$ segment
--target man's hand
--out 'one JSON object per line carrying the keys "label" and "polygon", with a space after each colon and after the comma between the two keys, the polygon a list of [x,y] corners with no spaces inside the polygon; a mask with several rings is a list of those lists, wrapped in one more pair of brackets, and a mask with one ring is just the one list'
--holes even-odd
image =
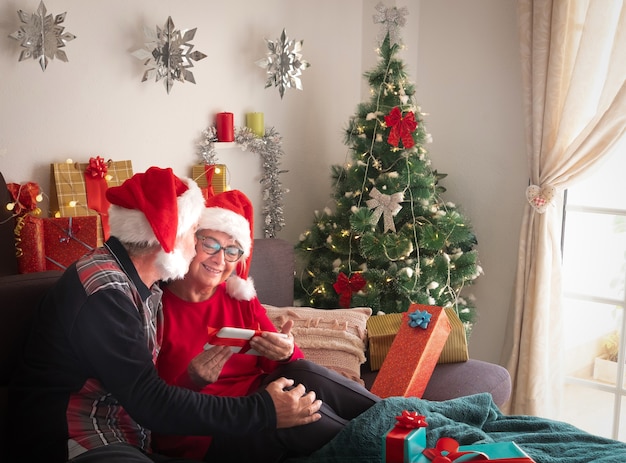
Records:
{"label": "man's hand", "polygon": [[189,364],[187,369],[189,376],[194,383],[201,387],[203,387],[210,383],[216,382],[225,363],[231,357],[232,352],[229,346],[213,346],[209,349],[203,351],[192,359]]}
{"label": "man's hand", "polygon": [[314,391],[306,392],[304,386],[300,384],[295,386],[293,380],[281,377],[269,384],[266,389],[273,400],[276,412],[277,428],[285,428],[308,424],[319,420],[322,416],[318,412],[322,404],[322,400],[317,400]]}

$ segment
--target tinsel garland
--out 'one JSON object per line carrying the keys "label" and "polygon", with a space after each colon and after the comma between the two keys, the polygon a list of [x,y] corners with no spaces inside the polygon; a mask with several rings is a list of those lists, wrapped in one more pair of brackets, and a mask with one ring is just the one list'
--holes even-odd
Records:
{"label": "tinsel garland", "polygon": [[[282,138],[274,128],[266,129],[265,137],[257,137],[248,127],[243,127],[236,132],[235,141],[243,149],[261,156],[263,173],[260,180],[262,187],[264,205],[262,212],[264,219],[264,238],[275,238],[277,233],[285,226],[283,202],[285,191],[278,176],[286,171],[279,170],[280,157],[284,154],[282,148]],[[210,127],[203,131],[203,138],[199,143],[199,154],[204,164],[214,164],[218,163],[215,145],[217,139],[215,127]]]}

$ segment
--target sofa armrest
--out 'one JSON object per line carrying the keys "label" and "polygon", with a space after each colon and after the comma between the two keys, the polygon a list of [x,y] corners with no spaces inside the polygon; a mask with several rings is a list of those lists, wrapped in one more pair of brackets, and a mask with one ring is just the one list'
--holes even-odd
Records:
{"label": "sofa armrest", "polygon": [[[487,392],[491,394],[495,404],[500,407],[509,399],[511,392],[511,380],[509,372],[503,366],[475,359],[470,359],[465,362],[437,364],[429,381],[423,396],[425,400],[442,401],[479,393]],[[373,383],[378,371],[372,372],[367,362],[362,367],[362,377],[368,390]]]}

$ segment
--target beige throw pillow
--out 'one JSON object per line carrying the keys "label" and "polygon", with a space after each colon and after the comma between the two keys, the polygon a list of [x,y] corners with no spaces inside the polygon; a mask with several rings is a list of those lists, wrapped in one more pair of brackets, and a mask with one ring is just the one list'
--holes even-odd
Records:
{"label": "beige throw pillow", "polygon": [[264,304],[269,318],[278,330],[289,318],[295,322],[292,331],[296,343],[303,352],[306,358],[314,362],[336,371],[349,378],[363,384],[360,375],[360,367],[365,361],[365,353],[367,338],[366,323],[372,312],[371,308],[329,309],[319,309],[307,307],[276,307]]}

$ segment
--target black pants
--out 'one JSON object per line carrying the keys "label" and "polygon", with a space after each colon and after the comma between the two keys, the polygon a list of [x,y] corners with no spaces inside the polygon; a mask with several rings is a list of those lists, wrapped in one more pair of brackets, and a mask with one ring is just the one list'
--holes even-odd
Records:
{"label": "black pants", "polygon": [[295,384],[303,384],[308,392],[312,390],[323,403],[320,411],[322,418],[314,423],[290,428],[286,428],[245,436],[214,436],[204,460],[213,463],[238,463],[246,461],[252,461],[260,463],[274,463],[282,461],[287,458],[308,455],[320,448],[338,434],[348,422],[381,400],[358,383],[322,366],[306,360],[298,360],[286,364],[265,378],[261,386],[263,388],[280,376],[295,380]]}

